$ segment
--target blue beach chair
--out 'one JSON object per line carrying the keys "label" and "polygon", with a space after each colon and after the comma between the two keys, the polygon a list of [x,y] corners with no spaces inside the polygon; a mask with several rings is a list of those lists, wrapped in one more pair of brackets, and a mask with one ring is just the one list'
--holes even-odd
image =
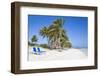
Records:
{"label": "blue beach chair", "polygon": [[39,54],[41,54],[45,53],[45,51],[41,50],[40,50],[39,46],[37,49],[38,49]]}
{"label": "blue beach chair", "polygon": [[39,47],[36,49],[38,50],[38,54],[41,55],[42,53],[42,49],[41,51]]}
{"label": "blue beach chair", "polygon": [[36,48],[34,46],[33,48],[33,53],[36,54],[37,54]]}
{"label": "blue beach chair", "polygon": [[39,47],[37,48],[39,53],[41,52]]}

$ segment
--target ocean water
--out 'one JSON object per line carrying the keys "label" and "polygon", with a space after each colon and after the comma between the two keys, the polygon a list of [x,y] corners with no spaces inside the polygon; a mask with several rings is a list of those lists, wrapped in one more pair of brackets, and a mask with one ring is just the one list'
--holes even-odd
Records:
{"label": "ocean water", "polygon": [[81,51],[87,55],[88,55],[88,48],[81,48]]}
{"label": "ocean water", "polygon": [[76,47],[75,49],[80,49],[87,57],[88,55],[88,48],[80,48]]}

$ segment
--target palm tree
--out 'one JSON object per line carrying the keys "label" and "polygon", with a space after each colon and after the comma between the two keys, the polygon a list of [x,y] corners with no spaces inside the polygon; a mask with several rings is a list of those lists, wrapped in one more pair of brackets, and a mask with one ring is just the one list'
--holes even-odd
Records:
{"label": "palm tree", "polygon": [[[53,22],[53,24],[48,27],[45,27],[45,26],[40,30],[40,35],[43,36],[43,39],[44,37],[47,37],[48,40],[48,46],[50,46],[51,48],[59,48],[60,49],[64,47],[67,47],[68,45],[70,45],[69,47],[71,47],[71,43],[69,41],[68,37],[67,38],[66,32],[63,27],[65,21],[63,19],[58,19]],[[69,42],[69,43],[68,42]],[[67,44],[68,43],[68,44]]]}
{"label": "palm tree", "polygon": [[33,35],[31,39],[31,42],[35,44],[36,43],[38,39],[37,39],[36,35]]}
{"label": "palm tree", "polygon": [[40,35],[44,37],[42,38],[47,37],[48,37],[48,32],[49,32],[48,28],[44,26],[40,31]]}
{"label": "palm tree", "polygon": [[49,28],[48,28],[44,26],[41,30],[40,28],[40,35],[44,37],[42,38],[47,37],[48,46],[49,48],[49,39],[50,41],[49,37],[50,39],[49,34]]}
{"label": "palm tree", "polygon": [[[61,48],[61,44],[60,40],[62,36],[63,32],[64,33],[63,30],[64,32],[63,28],[64,20],[62,19],[58,19],[54,21],[52,26],[50,26],[51,30],[50,32],[53,36],[52,35],[53,39],[51,46],[52,45],[57,45],[53,47],[57,48]],[[66,34],[64,34],[64,35],[65,35]]]}

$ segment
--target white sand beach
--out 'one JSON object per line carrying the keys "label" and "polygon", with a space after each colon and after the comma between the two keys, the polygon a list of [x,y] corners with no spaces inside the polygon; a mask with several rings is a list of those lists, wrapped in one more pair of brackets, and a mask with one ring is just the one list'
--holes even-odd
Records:
{"label": "white sand beach", "polygon": [[[29,54],[28,60],[31,61],[41,61],[54,60],[71,60],[75,59],[73,60],[78,59],[86,59],[88,57],[87,54],[82,51],[82,49],[77,49],[73,48],[67,49],[63,49],[62,52],[58,52],[60,51],[56,49],[52,50],[46,49],[40,47],[41,51],[46,51],[44,52],[39,55],[34,54],[32,50],[32,47],[29,47],[29,52],[28,50]],[[86,48],[85,50],[87,50]]]}

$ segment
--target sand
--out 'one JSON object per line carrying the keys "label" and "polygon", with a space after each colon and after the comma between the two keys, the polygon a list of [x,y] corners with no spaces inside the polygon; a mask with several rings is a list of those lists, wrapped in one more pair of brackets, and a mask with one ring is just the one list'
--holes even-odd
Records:
{"label": "sand", "polygon": [[[46,51],[44,52],[39,55],[34,54],[32,50],[32,47],[29,47],[29,55],[28,60],[31,61],[41,61],[54,60],[71,60],[75,59],[73,60],[78,59],[86,59],[88,57],[83,51],[82,53],[82,49],[77,49],[73,48],[67,49],[63,49],[62,52],[58,52],[60,51],[56,49],[52,50],[47,49],[43,48],[39,48],[42,50],[40,51]],[[86,48],[86,50],[87,50],[87,49]]]}

